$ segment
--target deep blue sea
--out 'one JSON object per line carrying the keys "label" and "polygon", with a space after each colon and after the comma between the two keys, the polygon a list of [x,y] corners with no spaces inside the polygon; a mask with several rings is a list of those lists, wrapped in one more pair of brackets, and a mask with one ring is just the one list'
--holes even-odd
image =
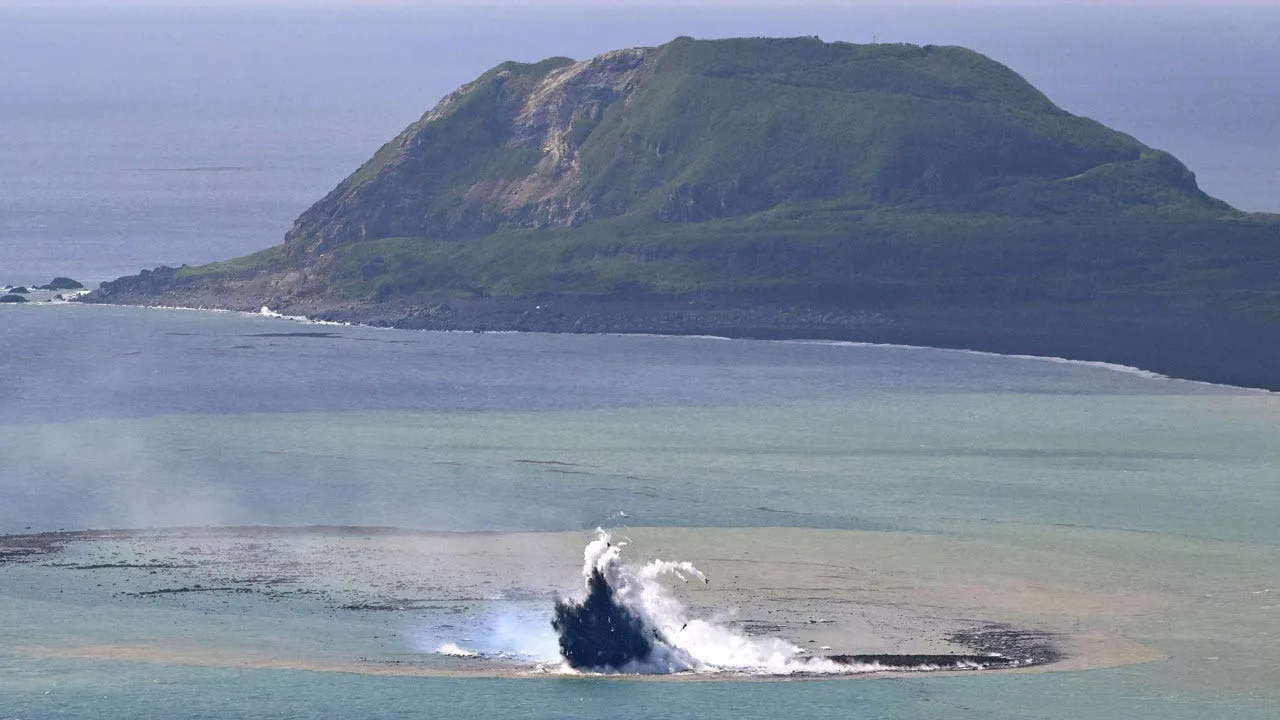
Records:
{"label": "deep blue sea", "polygon": [[[613,717],[1094,718],[1274,718],[1280,715],[1280,406],[1277,395],[1159,378],[1132,369],[916,348],[690,338],[405,332],[214,312],[38,304],[0,307],[0,534],[65,530],[325,526],[327,530],[101,536],[31,563],[0,562],[0,718],[582,718]],[[226,259],[277,243],[295,216],[443,95],[502,60],[574,56],[692,36],[811,35],[830,40],[967,44],[1013,67],[1069,111],[1096,118],[1185,160],[1207,191],[1247,210],[1280,210],[1279,9],[891,8],[438,9],[373,6],[313,9],[0,9],[0,283],[38,283],[63,274],[91,283],[150,267]],[[802,601],[820,629],[830,613],[869,618],[845,638],[892,636],[896,617],[1007,622],[1060,635],[1073,656],[1049,672],[839,680],[675,681],[497,674],[434,653],[437,643],[483,630],[485,614],[544,613],[566,567],[571,580],[592,527],[623,523],[640,548],[678,544],[682,559],[725,569],[701,601],[709,615],[755,611],[754,587],[783,615]],[[408,610],[358,610],[334,600],[375,587]]]}

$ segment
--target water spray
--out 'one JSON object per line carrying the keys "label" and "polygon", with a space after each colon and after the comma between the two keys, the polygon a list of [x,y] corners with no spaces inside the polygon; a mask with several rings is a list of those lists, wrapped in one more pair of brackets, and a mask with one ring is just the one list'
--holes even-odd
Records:
{"label": "water spray", "polygon": [[751,637],[725,624],[690,616],[685,606],[660,580],[670,574],[687,583],[691,577],[709,583],[707,576],[690,562],[654,560],[644,564],[632,564],[622,561],[622,543],[615,543],[608,532],[597,527],[596,536],[584,549],[583,575],[586,593],[581,600],[557,599],[551,626],[556,631],[562,659],[573,670],[610,673],[649,673],[718,672],[765,675],[819,674],[823,675],[899,671],[982,669],[1023,665],[1024,661],[997,654],[967,655],[844,655],[808,656],[802,648],[779,638]]}

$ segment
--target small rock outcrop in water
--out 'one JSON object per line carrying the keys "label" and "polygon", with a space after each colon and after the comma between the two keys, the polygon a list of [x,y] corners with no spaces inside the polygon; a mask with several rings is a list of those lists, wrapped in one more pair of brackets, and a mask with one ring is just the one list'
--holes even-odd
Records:
{"label": "small rock outcrop in water", "polygon": [[0,303],[23,303],[27,302],[26,298],[21,295],[15,294],[6,294],[0,297]]}
{"label": "small rock outcrop in water", "polygon": [[582,601],[556,600],[552,626],[559,634],[559,644],[562,655],[571,667],[578,669],[620,669],[635,663],[643,663],[649,659],[654,649],[653,631],[647,630],[642,620],[624,606],[616,602],[614,591],[598,568],[588,580],[588,593]]}
{"label": "small rock outcrop in water", "polygon": [[83,289],[84,285],[76,280],[61,276],[59,276],[52,279],[50,283],[37,287],[37,289],[53,291]]}

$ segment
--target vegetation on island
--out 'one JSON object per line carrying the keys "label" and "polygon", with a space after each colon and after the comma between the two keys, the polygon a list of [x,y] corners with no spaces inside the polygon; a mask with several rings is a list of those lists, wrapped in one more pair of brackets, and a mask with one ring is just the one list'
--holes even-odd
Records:
{"label": "vegetation on island", "polygon": [[[1197,353],[1217,342],[1195,327],[1247,327],[1246,333],[1280,345],[1280,217],[1242,213],[1200,191],[1191,171],[1171,155],[1058,107],[1009,68],[970,50],[954,47],[825,43],[815,38],[696,41],[683,37],[660,47],[617,51],[582,62],[557,57],[533,64],[504,63],[448,96],[300,217],[281,246],[228,262],[120,279],[93,294],[104,301],[181,303],[183,297],[317,314],[341,307],[352,319],[381,308],[391,322],[459,302],[555,299],[568,306],[577,300],[619,307],[822,308],[860,318],[869,313],[955,345],[992,344],[976,330],[952,340],[946,332],[987,321],[1007,323],[1013,351],[1042,318],[1059,318],[1062,333],[1101,338],[1075,353],[1069,340],[1055,353],[1125,362],[1125,327],[1184,327]],[[869,339],[865,325],[821,333]]]}

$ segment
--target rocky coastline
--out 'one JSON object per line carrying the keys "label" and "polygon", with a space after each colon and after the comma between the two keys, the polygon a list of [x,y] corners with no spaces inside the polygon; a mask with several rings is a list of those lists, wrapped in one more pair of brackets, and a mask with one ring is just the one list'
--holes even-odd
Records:
{"label": "rocky coastline", "polygon": [[0,285],[0,303],[7,304],[16,304],[69,301],[88,291],[83,284],[70,278],[59,276],[44,284],[18,285]]}

